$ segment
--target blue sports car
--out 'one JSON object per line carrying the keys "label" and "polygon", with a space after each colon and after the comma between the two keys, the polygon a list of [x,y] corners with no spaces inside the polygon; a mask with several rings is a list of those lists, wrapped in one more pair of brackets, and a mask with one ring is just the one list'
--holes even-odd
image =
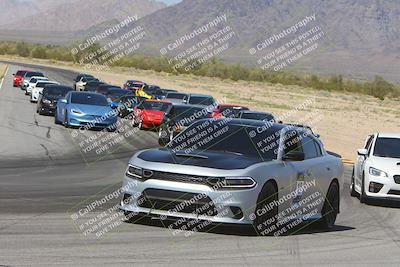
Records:
{"label": "blue sports car", "polygon": [[117,119],[118,113],[115,109],[117,106],[110,102],[109,104],[105,96],[97,93],[89,92],[81,92],[71,91],[62,99],[58,100],[55,116],[55,124],[62,124],[66,127],[82,127],[86,129],[102,129],[106,128],[111,131],[116,130]]}

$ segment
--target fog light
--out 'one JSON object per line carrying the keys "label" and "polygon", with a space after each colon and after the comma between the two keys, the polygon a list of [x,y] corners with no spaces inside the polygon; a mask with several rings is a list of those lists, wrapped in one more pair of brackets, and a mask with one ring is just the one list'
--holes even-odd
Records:
{"label": "fog light", "polygon": [[128,194],[124,194],[122,199],[121,204],[123,206],[129,204],[131,201],[132,195]]}
{"label": "fog light", "polygon": [[383,184],[372,182],[370,182],[369,187],[369,192],[376,193],[377,193],[382,189],[383,185]]}
{"label": "fog light", "polygon": [[233,218],[235,219],[239,219],[243,218],[243,213],[240,207],[232,206],[230,206],[231,211],[233,214]]}

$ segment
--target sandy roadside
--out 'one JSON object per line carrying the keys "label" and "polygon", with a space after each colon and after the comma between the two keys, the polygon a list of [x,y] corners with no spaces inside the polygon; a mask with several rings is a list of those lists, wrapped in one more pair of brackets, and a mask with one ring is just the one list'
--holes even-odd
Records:
{"label": "sandy roadside", "polygon": [[286,86],[266,83],[224,80],[216,78],[200,77],[189,75],[176,75],[127,68],[113,68],[109,71],[102,71],[88,70],[81,66],[70,63],[41,60],[29,60],[21,58],[0,57],[0,59],[39,64],[49,66],[54,66],[75,71],[89,73],[106,82],[120,86],[128,79],[135,79],[142,80],[150,84],[155,84],[165,88],[173,88],[181,91],[211,94],[219,100],[228,103],[242,104],[256,110],[272,112],[276,117],[281,118],[286,122],[303,122],[312,126],[315,132],[319,133],[327,149],[340,154],[347,159],[354,160],[356,156],[356,150],[362,146],[367,135],[374,132],[400,132],[400,112],[398,108],[400,100],[396,99],[387,99],[382,101],[372,97],[358,94],[321,91],[295,86]]}
{"label": "sandy roadside", "polygon": [[5,73],[7,69],[7,65],[5,64],[1,64],[0,62],[0,80],[2,79],[5,74]]}

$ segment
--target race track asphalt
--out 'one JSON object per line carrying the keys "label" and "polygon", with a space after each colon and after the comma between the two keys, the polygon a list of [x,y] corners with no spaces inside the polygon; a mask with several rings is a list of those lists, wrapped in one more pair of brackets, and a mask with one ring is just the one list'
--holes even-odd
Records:
{"label": "race track asphalt", "polygon": [[188,236],[183,233],[178,234],[164,227],[165,223],[148,219],[135,223],[120,222],[117,226],[97,239],[85,236],[81,230],[85,228],[90,220],[118,203],[119,198],[113,198],[105,205],[74,221],[72,217],[88,204],[101,199],[118,189],[129,158],[135,151],[157,146],[156,133],[135,130],[131,135],[127,134],[132,128],[108,136],[121,141],[104,153],[96,153],[96,149],[85,152],[81,145],[93,136],[99,136],[100,132],[65,129],[62,125],[55,125],[53,117],[41,116],[36,113],[36,107],[20,89],[12,87],[12,74],[18,69],[29,67],[36,70],[42,70],[52,79],[71,85],[76,73],[49,67],[29,66],[13,63],[7,73],[0,95],[0,266],[98,266],[102,265],[113,266],[129,265],[188,266],[220,265],[233,266],[285,266],[380,265],[400,266],[400,209],[393,203],[380,202],[369,205],[361,204],[357,198],[350,197],[348,187],[352,167],[346,166],[345,188],[341,194],[341,213],[338,217],[335,229],[329,233],[315,227],[308,227],[292,235],[276,237],[258,237],[249,228],[229,226],[210,227],[205,231]]}

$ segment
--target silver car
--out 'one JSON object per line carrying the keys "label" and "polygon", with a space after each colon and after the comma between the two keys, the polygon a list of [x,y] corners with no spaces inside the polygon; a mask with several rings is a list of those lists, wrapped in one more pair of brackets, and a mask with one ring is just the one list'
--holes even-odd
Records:
{"label": "silver car", "polygon": [[220,223],[246,224],[252,225],[259,234],[279,234],[294,228],[295,224],[319,220],[328,229],[333,227],[339,210],[340,191],[343,185],[343,166],[340,158],[331,155],[326,152],[321,141],[307,131],[287,125],[252,120],[230,119],[207,119],[198,121],[179,134],[164,148],[144,150],[136,153],[130,160],[124,179],[122,190],[123,195],[120,208],[127,216],[147,216],[175,220],[182,218]]}

